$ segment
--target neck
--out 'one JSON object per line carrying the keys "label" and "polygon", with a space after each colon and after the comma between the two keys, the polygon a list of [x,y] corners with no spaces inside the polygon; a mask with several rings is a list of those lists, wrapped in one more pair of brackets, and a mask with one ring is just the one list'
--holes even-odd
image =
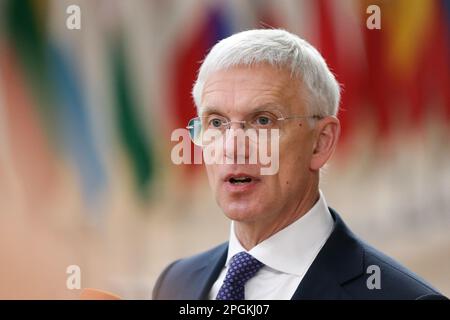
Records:
{"label": "neck", "polygon": [[248,251],[261,242],[267,239],[294,222],[304,215],[312,208],[319,198],[318,184],[314,187],[307,188],[303,196],[295,205],[293,209],[285,211],[286,213],[281,212],[271,220],[263,221],[244,222],[234,221],[234,231],[237,238],[243,247]]}

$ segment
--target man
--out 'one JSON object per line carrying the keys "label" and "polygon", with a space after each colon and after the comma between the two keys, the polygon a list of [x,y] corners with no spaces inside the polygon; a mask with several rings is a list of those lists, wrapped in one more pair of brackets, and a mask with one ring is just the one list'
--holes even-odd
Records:
{"label": "man", "polygon": [[[154,288],[153,299],[400,299],[441,298],[440,294],[418,277],[388,257],[359,240],[345,225],[337,213],[327,206],[324,196],[319,189],[320,170],[330,158],[338,141],[340,126],[337,116],[340,97],[340,88],[321,55],[310,44],[296,36],[283,30],[251,30],[236,34],[216,44],[203,62],[192,93],[200,116],[189,123],[192,140],[203,147],[205,152],[217,143],[204,137],[209,130],[217,132],[211,136],[223,138],[223,148],[216,149],[216,162],[206,163],[209,182],[219,206],[232,222],[229,241],[204,253],[174,262],[163,271]],[[261,161],[256,163],[237,161],[239,157],[249,160],[250,151],[255,147],[255,136],[248,135],[241,149],[229,130],[255,130],[258,135],[265,129],[275,133],[262,141],[277,142],[279,167],[275,174],[263,175]],[[379,277],[379,283],[370,279],[369,266]],[[272,154],[277,149],[271,144]]]}

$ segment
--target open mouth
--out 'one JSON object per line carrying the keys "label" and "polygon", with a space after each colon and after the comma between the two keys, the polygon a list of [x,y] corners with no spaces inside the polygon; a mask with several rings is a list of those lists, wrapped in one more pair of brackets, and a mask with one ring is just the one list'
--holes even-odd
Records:
{"label": "open mouth", "polygon": [[229,180],[230,183],[235,185],[238,184],[243,184],[252,182],[252,178],[250,177],[231,177]]}

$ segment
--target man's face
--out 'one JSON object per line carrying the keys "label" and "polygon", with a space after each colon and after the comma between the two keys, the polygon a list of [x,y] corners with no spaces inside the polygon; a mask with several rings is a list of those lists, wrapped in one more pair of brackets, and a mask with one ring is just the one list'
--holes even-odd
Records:
{"label": "man's face", "polygon": [[[305,118],[280,121],[279,158],[279,171],[273,175],[261,175],[261,164],[235,164],[206,164],[209,181],[217,202],[229,219],[247,223],[258,222],[265,220],[269,222],[290,214],[299,206],[303,195],[312,184],[312,172],[309,167],[313,149],[314,132],[308,125]],[[298,80],[293,80],[287,70],[275,68],[264,63],[253,67],[236,67],[215,72],[206,80],[203,91],[201,105],[201,116],[218,115],[233,121],[244,120],[256,110],[268,110],[276,116],[306,115],[306,111],[304,103],[299,90],[300,86]],[[229,148],[235,148],[234,155],[237,151],[234,143],[226,143],[223,151],[224,163],[227,155],[231,153]],[[250,177],[250,181],[237,183],[235,178]]]}

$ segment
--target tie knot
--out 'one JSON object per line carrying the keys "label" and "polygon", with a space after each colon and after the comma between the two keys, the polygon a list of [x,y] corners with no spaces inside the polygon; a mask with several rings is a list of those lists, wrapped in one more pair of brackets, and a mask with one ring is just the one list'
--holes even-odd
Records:
{"label": "tie knot", "polygon": [[255,275],[264,264],[246,252],[242,251],[233,256],[230,262],[229,269],[226,276],[224,281],[229,283],[244,284],[251,278]]}

